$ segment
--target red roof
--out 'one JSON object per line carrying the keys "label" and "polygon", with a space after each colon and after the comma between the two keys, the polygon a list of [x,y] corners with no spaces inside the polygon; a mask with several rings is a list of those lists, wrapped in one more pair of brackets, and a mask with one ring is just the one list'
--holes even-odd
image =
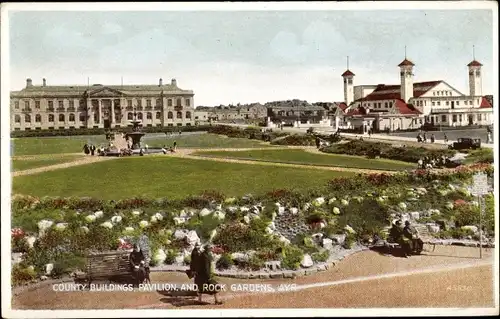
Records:
{"label": "red roof", "polygon": [[481,100],[480,108],[492,108],[492,106],[490,102],[484,97],[482,97]]}
{"label": "red roof", "polygon": [[[367,101],[390,100],[401,99],[400,85],[389,85],[379,84],[375,90],[365,97],[357,101]],[[413,97],[417,98],[424,94],[431,89],[443,81],[430,81],[428,82],[422,82],[414,83],[413,88]]]}
{"label": "red roof", "polygon": [[414,66],[415,64],[409,60],[405,58],[398,66]]}
{"label": "red roof", "polygon": [[347,70],[341,75],[342,77],[349,76],[355,76],[355,74],[348,69],[349,70]]}
{"label": "red roof", "polygon": [[338,106],[343,112],[347,109],[348,105],[346,103],[342,102],[338,103]]}
{"label": "red roof", "polygon": [[406,115],[417,115],[422,113],[414,107],[413,105],[409,105],[403,101],[398,99],[398,100],[395,101],[395,107],[399,112],[399,114]]}
{"label": "red roof", "polygon": [[474,60],[470,62],[467,66],[480,66],[478,67],[482,66],[482,64],[476,60]]}
{"label": "red roof", "polygon": [[363,107],[358,107],[358,108],[351,110],[346,113],[347,116],[360,115],[366,115],[366,109]]}

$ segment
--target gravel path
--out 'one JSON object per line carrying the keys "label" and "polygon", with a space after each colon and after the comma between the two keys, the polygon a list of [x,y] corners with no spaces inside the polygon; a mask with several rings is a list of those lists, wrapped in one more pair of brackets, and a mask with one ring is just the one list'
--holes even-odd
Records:
{"label": "gravel path", "polygon": [[[390,171],[367,169],[353,168],[321,166],[302,164],[294,164],[259,161],[225,158],[210,157],[206,156],[192,155],[194,152],[203,151],[237,151],[260,150],[285,149],[283,147],[269,147],[265,148],[252,148],[230,149],[182,149],[177,151],[173,156],[200,160],[208,160],[220,162],[236,163],[256,165],[287,167],[314,169],[333,171],[339,171],[361,173],[383,173],[394,174],[396,171]],[[290,146],[286,149],[303,149],[309,152],[315,153],[315,147],[297,146]]]}
{"label": "gravel path", "polygon": [[[13,309],[160,309],[165,308],[176,309],[215,309],[230,308],[234,309],[251,308],[343,308],[366,307],[493,307],[493,249],[485,252],[483,259],[478,259],[478,248],[443,246],[419,256],[413,256],[408,259],[385,256],[373,251],[364,251],[346,258],[336,266],[324,272],[294,279],[257,279],[251,280],[219,278],[219,282],[227,285],[248,283],[255,284],[296,284],[299,289],[292,292],[256,293],[229,291],[222,293],[224,305],[218,306],[213,305],[213,298],[205,295],[204,300],[212,303],[208,305],[197,305],[195,298],[187,293],[174,295],[163,292],[54,292],[50,285],[24,291],[12,299]],[[151,273],[152,283],[192,283],[184,273]]]}
{"label": "gravel path", "polygon": [[[12,172],[12,177],[35,174],[48,171],[67,168],[75,166],[89,164],[101,161],[115,159],[118,157],[112,157],[90,156],[85,157],[77,160],[59,164],[52,165],[30,169],[20,171]],[[71,154],[63,154],[66,155],[73,155]]]}

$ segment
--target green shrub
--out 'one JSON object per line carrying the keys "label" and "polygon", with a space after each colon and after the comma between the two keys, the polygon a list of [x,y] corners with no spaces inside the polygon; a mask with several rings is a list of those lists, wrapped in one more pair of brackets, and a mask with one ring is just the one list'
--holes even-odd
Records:
{"label": "green shrub", "polygon": [[259,270],[263,268],[265,264],[265,261],[255,254],[251,256],[248,261],[248,266],[251,270],[255,271]]}
{"label": "green shrub", "polygon": [[11,275],[12,284],[13,286],[17,286],[23,284],[28,283],[36,279],[36,273],[35,271],[20,264],[13,265]]}
{"label": "green shrub", "polygon": [[191,261],[191,257],[190,256],[186,256],[184,259],[184,265],[190,265]]}
{"label": "green shrub", "polygon": [[255,226],[252,228],[251,226],[237,223],[233,223],[221,225],[214,239],[213,240],[214,244],[223,247],[226,252],[238,252],[252,250],[258,250],[262,248],[271,248],[279,246],[279,242],[268,235],[262,230],[257,229],[260,228],[255,221]]}
{"label": "green shrub", "polygon": [[308,135],[290,135],[283,138],[272,140],[271,143],[273,145],[279,145],[298,146],[312,146],[316,145],[316,139],[314,136]]}
{"label": "green shrub", "polygon": [[292,245],[287,245],[283,250],[281,263],[281,267],[285,269],[290,269],[294,270],[299,268],[300,266],[300,262],[301,262],[304,255],[302,251],[299,247]]}
{"label": "green shrub", "polygon": [[225,253],[226,254],[222,254],[220,258],[217,260],[216,264],[216,268],[219,269],[228,269],[235,264],[234,263],[234,262],[229,254]]}
{"label": "green shrub", "polygon": [[479,224],[479,208],[472,205],[464,204],[455,208],[453,212],[455,219],[456,226],[459,227],[469,225],[475,225]]}
{"label": "green shrub", "polygon": [[329,251],[327,250],[322,251],[324,252],[319,252],[311,254],[311,257],[314,262],[318,263],[322,262],[326,262],[328,259],[330,255]]}
{"label": "green shrub", "polygon": [[175,259],[178,253],[178,250],[174,248],[175,249],[168,249],[166,253],[166,258],[164,262],[165,264],[170,265],[175,263]]}
{"label": "green shrub", "polygon": [[29,250],[29,246],[27,241],[25,237],[16,237],[12,238],[12,252],[15,253],[23,253],[28,251]]}
{"label": "green shrub", "polygon": [[346,236],[345,240],[342,246],[344,249],[348,249],[352,248],[352,247],[356,241],[356,236],[353,234],[348,233]]}
{"label": "green shrub", "polygon": [[320,150],[327,153],[343,154],[361,156],[367,156],[373,158],[377,156],[388,159],[417,163],[419,159],[427,156],[431,157],[452,156],[455,152],[447,149],[443,150],[437,150],[420,147],[394,147],[388,143],[373,142],[357,140],[353,140],[347,143],[333,144]]}

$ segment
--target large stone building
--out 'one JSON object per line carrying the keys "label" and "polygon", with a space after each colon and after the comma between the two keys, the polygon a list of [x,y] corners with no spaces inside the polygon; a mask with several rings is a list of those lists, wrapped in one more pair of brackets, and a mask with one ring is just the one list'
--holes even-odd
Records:
{"label": "large stone building", "polygon": [[184,90],[179,88],[175,79],[172,79],[170,84],[164,84],[161,78],[157,85],[105,85],[97,84],[86,86],[49,86],[44,78],[42,85],[33,85],[32,80],[27,79],[25,88],[19,91],[13,91],[10,95],[11,123],[11,131],[28,130],[62,129],[81,128],[117,128],[131,126],[129,121],[133,119],[135,111],[138,120],[142,120],[142,125],[146,127],[159,126],[185,126],[194,125],[194,94],[192,90]]}
{"label": "large stone building", "polygon": [[267,114],[267,108],[263,105],[259,103],[252,103],[250,104],[241,105],[233,106],[234,105],[227,106],[223,106],[223,105],[211,107],[202,106],[198,106],[195,111],[195,118],[201,122],[204,121],[217,121],[224,122],[233,121],[262,120],[266,118]]}
{"label": "large stone building", "polygon": [[354,73],[348,69],[342,75],[344,82],[344,101],[336,103],[338,106],[333,113],[336,114],[336,124],[337,128],[358,129],[366,133],[371,127],[374,131],[383,130],[395,130],[418,129],[424,126],[436,126],[447,127],[478,125],[491,125],[493,120],[493,109],[491,101],[482,94],[482,77],[481,70],[482,64],[475,60],[468,64],[469,88],[469,94],[464,94],[442,80],[419,82],[414,82],[413,63],[406,58],[399,64],[400,72],[400,85],[384,85],[386,84],[354,86]]}

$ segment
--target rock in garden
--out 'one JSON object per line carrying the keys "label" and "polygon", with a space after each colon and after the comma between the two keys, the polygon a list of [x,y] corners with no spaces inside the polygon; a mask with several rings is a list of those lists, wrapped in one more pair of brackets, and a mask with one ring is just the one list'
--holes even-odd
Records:
{"label": "rock in garden", "polygon": [[36,243],[37,238],[33,236],[30,236],[29,238],[28,236],[26,240],[29,247],[29,248],[33,248],[35,241]]}
{"label": "rock in garden", "polygon": [[164,250],[162,249],[158,249],[158,250],[153,257],[153,260],[158,264],[163,264],[167,256]]}
{"label": "rock in garden", "polygon": [[332,239],[327,238],[323,238],[322,241],[322,247],[328,250],[333,248],[333,243]]}
{"label": "rock in garden", "polygon": [[244,222],[247,224],[251,223],[250,222],[250,217],[247,215],[246,214],[243,218]]}
{"label": "rock in garden", "polygon": [[273,232],[273,231],[270,227],[266,227],[265,230],[267,234],[272,234]]}
{"label": "rock in garden", "polygon": [[247,207],[245,206],[241,206],[243,207],[240,207],[240,211],[246,213],[244,212],[248,212],[251,210]]}
{"label": "rock in garden", "polygon": [[312,239],[318,242],[320,242],[322,240],[323,236],[323,234],[321,233],[316,233],[311,235]]}
{"label": "rock in garden", "polygon": [[314,199],[312,203],[313,203],[314,206],[320,206],[324,204],[325,202],[325,198],[323,197],[319,197],[315,199]]}
{"label": "rock in garden", "polygon": [[334,207],[332,211],[334,213],[332,214],[339,215],[340,213],[340,209],[338,207]]}
{"label": "rock in garden", "polygon": [[431,233],[438,233],[440,231],[440,227],[438,225],[434,224],[427,224],[428,231]]}
{"label": "rock in garden", "polygon": [[271,271],[276,271],[280,269],[281,269],[281,261],[277,260],[279,261],[268,261],[264,263],[265,268],[270,270]]}
{"label": "rock in garden", "polygon": [[108,222],[105,222],[99,225],[102,227],[110,229],[114,227],[113,226],[111,222],[107,221]]}
{"label": "rock in garden", "polygon": [[200,211],[199,215],[203,217],[204,216],[210,215],[212,213],[211,210],[207,209],[208,208],[204,208]]}
{"label": "rock in garden", "polygon": [[233,213],[237,212],[238,208],[235,206],[230,206],[226,208],[227,211],[231,213]]}
{"label": "rock in garden", "polygon": [[303,257],[301,263],[300,261],[300,265],[304,268],[308,268],[313,266],[313,261],[310,255],[309,254],[305,254]]}
{"label": "rock in garden", "polygon": [[420,213],[418,212],[413,212],[409,213],[409,214],[412,220],[418,220],[420,217]]}
{"label": "rock in garden", "polygon": [[138,216],[142,213],[140,211],[134,210],[136,211],[132,211],[132,215],[137,216]]}
{"label": "rock in garden", "polygon": [[190,230],[186,236],[186,240],[187,242],[190,246],[194,246],[197,242],[200,242],[200,239],[196,232],[197,231],[191,230],[191,232]]}
{"label": "rock in garden", "polygon": [[341,205],[344,206],[348,206],[349,204],[349,203],[346,199],[342,199],[341,201]]}
{"label": "rock in garden", "polygon": [[332,242],[338,245],[342,245],[345,241],[346,237],[346,234],[334,234],[329,237],[334,241]]}
{"label": "rock in garden", "polygon": [[357,233],[355,231],[351,226],[347,225],[344,227],[344,230],[352,234],[353,234]]}
{"label": "rock in garden", "polygon": [[332,198],[330,198],[328,202],[329,205],[333,204],[336,200],[336,198],[334,197]]}
{"label": "rock in garden", "polygon": [[214,217],[215,217],[220,220],[224,220],[225,216],[225,215],[222,211],[218,211],[214,213]]}
{"label": "rock in garden", "polygon": [[186,220],[188,220],[184,217],[175,217],[173,218],[175,225],[178,225],[186,223]]}
{"label": "rock in garden", "polygon": [[55,229],[58,230],[63,230],[67,228],[68,224],[69,223],[58,223],[55,225]]}
{"label": "rock in garden", "polygon": [[49,278],[45,275],[41,275],[43,276],[40,276],[40,280],[43,281],[47,280]]}
{"label": "rock in garden", "polygon": [[50,264],[46,264],[45,267],[45,273],[46,275],[50,275],[52,273],[54,266],[52,263],[48,263]]}
{"label": "rock in garden", "polygon": [[103,211],[96,211],[95,213],[94,211],[94,215],[96,218],[100,218],[103,217],[104,214]]}
{"label": "rock in garden", "polygon": [[464,230],[469,230],[473,232],[474,234],[478,233],[478,228],[477,226],[469,225],[465,225],[467,226],[462,226],[461,229]]}
{"label": "rock in garden", "polygon": [[283,244],[287,245],[291,243],[290,240],[285,237],[286,236],[281,235],[279,238],[280,242],[285,243]]}
{"label": "rock in garden", "polygon": [[285,207],[281,206],[279,206],[278,208],[277,206],[278,215],[281,215],[285,213]]}
{"label": "rock in garden", "polygon": [[309,203],[305,203],[304,207],[303,208],[304,211],[307,211],[311,206],[311,204]]}
{"label": "rock in garden", "polygon": [[87,222],[91,223],[95,221],[96,220],[96,216],[92,214],[93,215],[87,215],[85,218]]}
{"label": "rock in garden", "polygon": [[117,224],[121,222],[122,221],[122,217],[118,215],[111,217],[111,221],[113,224]]}
{"label": "rock in garden", "polygon": [[289,210],[291,214],[296,215],[297,215],[299,211],[298,208],[294,207],[291,207]]}
{"label": "rock in garden", "polygon": [[248,261],[250,257],[249,255],[244,253],[236,252],[231,254],[231,259],[240,263],[246,262]]}
{"label": "rock in garden", "polygon": [[181,230],[176,230],[173,235],[175,239],[180,240],[184,240],[182,239],[186,238],[187,233],[185,231]]}
{"label": "rock in garden", "polygon": [[53,225],[53,221],[47,220],[42,220],[38,222],[38,227],[40,231],[40,232],[44,233],[43,232],[48,229]]}
{"label": "rock in garden", "polygon": [[180,254],[176,256],[175,259],[175,263],[178,264],[182,264],[184,263],[184,259],[185,257],[181,254]]}

